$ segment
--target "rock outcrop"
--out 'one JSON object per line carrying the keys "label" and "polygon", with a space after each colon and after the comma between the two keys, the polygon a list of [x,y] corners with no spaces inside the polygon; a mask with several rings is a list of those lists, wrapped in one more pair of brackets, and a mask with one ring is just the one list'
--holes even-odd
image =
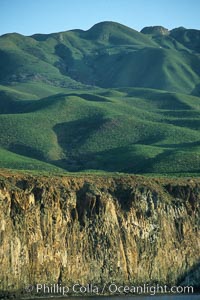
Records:
{"label": "rock outcrop", "polygon": [[169,35],[170,31],[169,33],[169,30],[161,26],[150,26],[148,27],[144,27],[141,31],[141,33],[146,34],[157,35],[162,36]]}
{"label": "rock outcrop", "polygon": [[46,283],[50,284],[55,283],[72,284],[78,282],[82,284],[93,283],[102,284],[108,282],[141,284],[147,282],[171,285],[184,282],[198,286],[199,270],[198,265],[200,258],[200,180],[187,180],[151,179],[143,177],[126,176],[122,177],[97,176],[61,177],[36,177],[28,175],[1,174],[0,182],[0,290],[22,290],[28,284]]}

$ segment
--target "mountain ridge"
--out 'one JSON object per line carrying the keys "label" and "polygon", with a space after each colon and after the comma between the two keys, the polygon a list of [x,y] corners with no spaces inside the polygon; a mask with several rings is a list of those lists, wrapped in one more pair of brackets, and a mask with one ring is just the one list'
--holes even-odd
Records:
{"label": "mountain ridge", "polygon": [[[17,34],[8,34],[0,37],[0,152],[1,166],[15,168],[47,169],[60,170],[76,171],[97,170],[116,172],[176,174],[197,174],[200,169],[199,129],[200,125],[199,101],[200,91],[200,76],[199,31],[180,28],[168,31],[158,26],[146,28],[146,33],[142,33],[115,22],[102,22],[85,31],[76,29],[64,32],[45,35],[38,34],[28,37]],[[174,161],[175,165],[169,165],[168,159]]]}
{"label": "mountain ridge", "polygon": [[200,31],[199,29],[195,28],[187,28],[183,26],[176,27],[171,29],[169,29],[161,25],[148,25],[144,26],[141,30],[137,30],[127,25],[114,21],[110,21],[106,20],[108,21],[101,21],[97,23],[96,23],[89,28],[84,30],[80,28],[70,29],[60,31],[56,32],[48,33],[40,33],[40,32],[28,35],[24,35],[18,32],[11,32],[5,33],[1,35],[0,36],[1,37],[12,34],[17,34],[26,37],[32,37],[36,35],[51,35],[69,32],[71,31],[78,32],[87,32],[96,27],[113,27],[113,26],[135,31],[140,32],[142,32],[145,28],[154,29],[163,29],[168,31],[171,32],[175,30],[184,30]]}
{"label": "mountain ridge", "polygon": [[[154,35],[142,33],[128,27],[115,22],[102,22],[95,25],[88,30],[72,30],[63,32],[44,35],[38,34],[27,37],[17,34],[9,34],[0,37],[0,64],[2,71],[3,82],[8,84],[13,81],[27,81],[37,79],[49,80],[51,84],[62,86],[79,85],[87,85],[105,87],[125,86],[155,88],[171,91],[180,92],[193,93],[200,82],[200,74],[199,70],[200,62],[199,56],[191,51],[196,51],[199,49],[197,43],[199,36],[199,30],[195,31],[197,36],[196,38],[193,31],[182,29],[173,30],[164,35]],[[184,39],[183,30],[194,42],[194,46]],[[157,26],[155,27],[146,27],[146,30],[163,30],[167,30]],[[169,54],[165,61],[162,57],[167,50]],[[173,59],[169,64],[174,67],[169,69],[167,61]],[[155,62],[152,65],[156,72],[151,71],[151,61]],[[176,74],[178,84],[175,85],[174,74]],[[147,75],[146,69],[150,69],[147,74],[152,74],[150,79]],[[159,82],[162,76],[164,82]],[[128,74],[127,76],[122,75],[124,72]],[[113,77],[114,72],[117,78]]]}

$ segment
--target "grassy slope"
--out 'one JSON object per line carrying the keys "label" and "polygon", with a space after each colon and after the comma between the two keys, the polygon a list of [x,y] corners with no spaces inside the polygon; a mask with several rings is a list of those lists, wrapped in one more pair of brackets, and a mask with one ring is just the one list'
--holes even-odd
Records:
{"label": "grassy slope", "polygon": [[[1,130],[0,135],[0,143],[2,147],[14,153],[50,163],[70,171],[90,169],[139,173],[177,173],[199,172],[200,158],[200,137],[199,133],[200,121],[200,101],[198,97],[147,89],[122,88],[117,90],[104,90],[84,91],[63,93],[36,100],[13,100],[12,105],[8,105],[6,113],[0,115]],[[10,166],[17,166],[11,161]],[[47,168],[41,164],[41,169]],[[16,109],[13,114],[13,105]],[[169,160],[172,162],[169,167]]]}
{"label": "grassy slope", "polygon": [[34,159],[29,158],[25,156],[19,155],[9,151],[0,148],[0,156],[1,168],[8,168],[22,170],[32,170],[53,172],[54,173],[59,172],[63,172],[63,170],[51,165],[41,161]]}
{"label": "grassy slope", "polygon": [[[198,88],[200,63],[199,56],[188,42],[188,36],[181,34],[175,39],[175,33],[170,36],[155,36],[142,34],[116,23],[105,22],[96,25],[87,31],[76,30],[55,34],[24,37],[17,34],[7,35],[0,37],[0,148],[0,166],[21,169],[57,170],[57,166],[68,171],[97,170],[142,173],[179,174],[198,173],[200,168],[200,98],[187,95]],[[190,40],[195,37],[189,33]],[[91,85],[100,86],[95,88]]]}
{"label": "grassy slope", "polygon": [[55,86],[79,89],[84,88],[83,84],[108,88],[115,87],[144,87],[186,93],[190,93],[197,90],[200,83],[200,59],[199,54],[191,50],[191,46],[185,47],[189,44],[172,32],[172,36],[167,36],[153,37],[150,35],[143,34],[122,25],[112,22],[103,22],[94,26],[88,31],[75,30],[47,35],[34,35],[31,37],[25,37],[18,34],[9,34],[0,37],[0,80],[3,84],[14,82],[41,82]]}

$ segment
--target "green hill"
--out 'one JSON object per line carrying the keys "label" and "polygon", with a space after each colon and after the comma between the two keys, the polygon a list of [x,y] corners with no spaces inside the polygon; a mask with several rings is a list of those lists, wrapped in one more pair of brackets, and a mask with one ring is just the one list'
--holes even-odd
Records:
{"label": "green hill", "polygon": [[55,86],[70,88],[83,88],[84,85],[91,86],[97,86],[106,88],[121,87],[143,87],[166,90],[175,92],[190,93],[200,84],[200,59],[198,49],[200,31],[196,30],[175,29],[170,32],[161,27],[144,28],[141,33],[120,24],[112,22],[103,22],[95,25],[87,31],[75,30],[64,32],[45,35],[39,34],[27,37],[15,33],[11,34],[7,34],[0,37],[0,82],[3,84],[12,84],[16,82],[43,82]]}
{"label": "green hill", "polygon": [[27,37],[14,33],[0,36],[0,167],[22,169],[58,171],[62,170],[73,171],[102,170],[100,171],[118,172],[192,175],[200,173],[200,72],[199,31],[180,28],[170,31],[160,26],[145,28],[140,32],[114,22],[103,22],[95,25],[87,31],[75,30],[45,35],[39,34]]}

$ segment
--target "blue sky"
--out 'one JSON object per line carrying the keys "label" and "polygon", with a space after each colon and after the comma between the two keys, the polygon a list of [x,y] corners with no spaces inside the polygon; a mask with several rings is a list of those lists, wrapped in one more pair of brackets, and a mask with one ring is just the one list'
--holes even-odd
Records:
{"label": "blue sky", "polygon": [[161,25],[169,29],[181,26],[188,28],[193,28],[200,29],[200,19],[199,15],[200,7],[200,0],[0,0],[0,35],[5,33],[16,32],[26,35],[30,35],[34,33],[47,33],[63,31],[78,28],[86,30],[95,24],[101,21],[116,21],[140,31],[144,26]]}

